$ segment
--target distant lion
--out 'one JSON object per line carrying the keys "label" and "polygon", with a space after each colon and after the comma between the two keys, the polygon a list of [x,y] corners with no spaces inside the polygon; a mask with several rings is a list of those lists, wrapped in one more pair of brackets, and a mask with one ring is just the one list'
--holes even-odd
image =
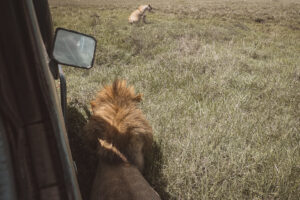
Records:
{"label": "distant lion", "polygon": [[148,153],[151,149],[153,140],[152,129],[142,112],[138,107],[138,103],[142,100],[142,94],[135,94],[134,88],[131,86],[127,87],[125,80],[117,80],[111,85],[105,86],[96,96],[95,100],[91,101],[92,115],[86,127],[87,137],[94,141],[98,141],[98,154],[107,161],[111,163],[123,162],[127,161],[138,168],[142,173],[144,166],[144,155]]}
{"label": "distant lion", "polygon": [[146,17],[145,12],[147,11],[151,12],[152,10],[152,6],[151,8],[150,4],[148,5],[142,5],[138,7],[139,8],[134,11],[133,11],[129,17],[129,23],[131,24],[140,22],[141,18],[143,22],[146,23]]}

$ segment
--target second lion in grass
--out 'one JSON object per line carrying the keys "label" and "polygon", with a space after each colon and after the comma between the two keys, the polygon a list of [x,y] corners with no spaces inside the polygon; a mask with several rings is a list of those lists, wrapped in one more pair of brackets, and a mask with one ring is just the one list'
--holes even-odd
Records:
{"label": "second lion in grass", "polygon": [[143,5],[139,6],[136,10],[132,12],[128,19],[130,24],[137,23],[139,23],[142,18],[142,20],[145,24],[146,22],[146,14],[145,16],[146,11],[147,11],[151,12],[152,10],[152,6],[151,8],[150,4],[148,5]]}

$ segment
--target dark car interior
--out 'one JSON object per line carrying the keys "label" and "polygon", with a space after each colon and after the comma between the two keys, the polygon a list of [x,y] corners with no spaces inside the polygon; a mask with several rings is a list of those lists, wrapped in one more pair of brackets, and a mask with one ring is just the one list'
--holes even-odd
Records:
{"label": "dark car interior", "polygon": [[1,1],[0,6],[1,12],[0,25],[1,23],[0,40],[1,49],[0,54],[0,178],[0,199],[34,199],[52,200],[81,199],[69,146],[62,112],[58,100],[53,78],[57,78],[58,67],[53,64],[50,71],[49,64],[49,54],[51,47],[53,34],[50,14],[47,0],[18,0],[14,1]]}

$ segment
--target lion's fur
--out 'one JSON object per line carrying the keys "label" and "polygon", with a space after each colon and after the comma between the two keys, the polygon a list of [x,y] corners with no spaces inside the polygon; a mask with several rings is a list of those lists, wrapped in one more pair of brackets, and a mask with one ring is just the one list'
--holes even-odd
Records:
{"label": "lion's fur", "polygon": [[150,149],[152,145],[152,129],[139,108],[137,104],[142,100],[142,94],[136,94],[132,86],[127,87],[126,81],[122,81],[116,80],[112,85],[106,86],[101,90],[93,101],[91,101],[92,111],[92,115],[86,127],[87,137],[93,141],[98,148],[99,163],[96,176],[94,181],[90,199],[95,200],[160,200],[160,197],[144,178],[141,173],[144,163],[144,156]]}
{"label": "lion's fur", "polygon": [[99,139],[98,139],[100,146],[103,150],[105,150],[106,153],[111,156],[114,155],[115,159],[117,157],[121,161],[124,163],[129,163],[127,159],[124,154],[120,152],[117,148],[110,143],[106,142],[105,140]]}
{"label": "lion's fur", "polygon": [[94,180],[93,186],[90,198],[90,200],[160,200],[160,198],[156,191],[154,190],[144,178],[139,170],[134,166],[128,163],[114,164],[109,163],[104,160],[100,160],[98,167],[96,176]]}
{"label": "lion's fur", "polygon": [[134,23],[138,23],[142,18],[144,23],[146,22],[145,19],[146,17],[145,12],[148,11],[150,12],[152,9],[153,8],[149,5],[142,5],[137,8],[139,9],[137,9],[131,13],[128,19],[130,24]]}
{"label": "lion's fur", "polygon": [[86,127],[86,131],[90,139],[94,141],[98,141],[98,152],[100,156],[110,162],[124,162],[115,150],[118,150],[129,162],[137,167],[142,172],[144,165],[144,155],[151,149],[153,138],[152,133],[152,129],[139,108],[137,104],[142,100],[142,94],[135,94],[134,88],[131,86],[127,87],[126,80],[121,81],[117,80],[111,85],[105,86],[104,89],[99,92],[95,100],[91,101],[92,115]]}

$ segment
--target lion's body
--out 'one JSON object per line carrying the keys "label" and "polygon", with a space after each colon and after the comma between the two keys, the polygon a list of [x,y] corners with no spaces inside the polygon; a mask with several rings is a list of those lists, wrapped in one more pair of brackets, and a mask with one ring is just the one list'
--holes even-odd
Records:
{"label": "lion's body", "polygon": [[153,139],[151,127],[140,110],[137,105],[141,100],[141,94],[136,95],[133,87],[126,87],[126,81],[116,81],[111,85],[106,87],[99,92],[95,100],[91,102],[92,109],[93,113],[86,127],[87,137],[96,142],[98,149],[99,163],[91,194],[91,200],[160,200],[159,196],[151,186],[147,182],[141,174],[144,166],[144,156],[151,148]]}
{"label": "lion's body", "polygon": [[152,188],[144,178],[138,169],[134,166],[126,163],[120,164],[109,164],[104,161],[100,160],[97,171],[93,186],[90,200],[160,200],[160,198],[156,191]]}
{"label": "lion's body", "polygon": [[136,10],[132,12],[128,19],[131,24],[140,22],[141,18],[145,24],[145,19],[146,17],[145,12],[147,11],[151,11],[152,9],[153,8],[149,5],[143,5],[139,6]]}

